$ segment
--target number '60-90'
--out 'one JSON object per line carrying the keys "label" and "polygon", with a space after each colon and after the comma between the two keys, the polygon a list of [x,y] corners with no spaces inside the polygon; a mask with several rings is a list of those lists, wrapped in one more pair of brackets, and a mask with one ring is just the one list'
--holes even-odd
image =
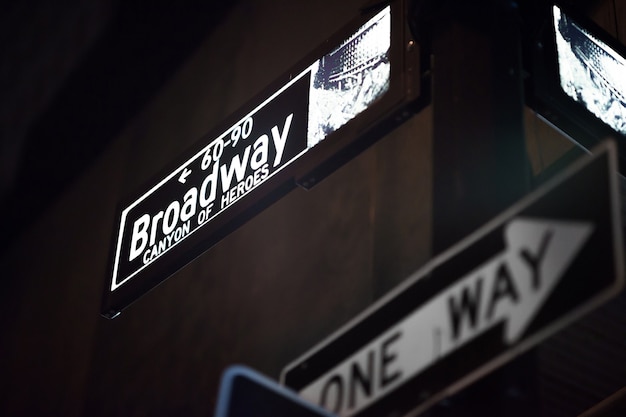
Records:
{"label": "number '60-90'", "polygon": [[[233,127],[230,134],[230,139],[227,143],[235,147],[238,143],[240,139],[247,139],[252,132],[253,125],[253,121],[252,117],[248,117],[240,124]],[[206,170],[211,164],[211,160],[215,162],[219,161],[223,153],[224,147],[224,140],[221,138],[213,142],[213,145],[208,147],[203,157],[201,164],[202,170]]]}

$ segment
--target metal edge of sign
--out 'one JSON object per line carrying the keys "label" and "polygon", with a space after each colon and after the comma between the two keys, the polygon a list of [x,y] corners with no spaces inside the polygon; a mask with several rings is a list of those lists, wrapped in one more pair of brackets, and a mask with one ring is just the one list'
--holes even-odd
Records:
{"label": "metal edge of sign", "polygon": [[[413,115],[427,104],[428,99],[422,91],[424,80],[422,60],[418,61],[411,74],[405,74],[407,65],[414,65],[415,57],[411,58],[411,64],[407,64],[407,56],[404,43],[407,37],[408,28],[404,20],[407,15],[407,2],[403,0],[394,0],[387,2],[392,8],[392,51],[399,64],[392,68],[390,90],[369,108],[355,118],[351,128],[346,131],[345,126],[332,134],[335,141],[332,145],[341,149],[358,144],[362,151],[376,141],[372,137],[382,137],[384,133],[378,125],[385,123],[384,128],[388,131],[396,127],[406,119],[398,118],[398,113]],[[380,10],[368,9],[345,25],[328,38],[271,83],[256,94],[237,110],[218,123],[215,127],[195,141],[179,156],[143,183],[145,187],[136,187],[142,189],[151,189],[168,178],[176,175],[185,165],[208,147],[218,136],[223,136],[242,119],[242,115],[248,114],[259,107],[258,102],[266,101],[295,77],[306,73],[312,61],[331,50],[330,42],[342,39],[348,31],[357,28]],[[123,198],[117,205],[110,242],[109,257],[103,291],[101,315],[107,318],[117,317],[121,311],[141,297],[130,294],[117,296],[111,290],[113,271],[115,267],[121,231],[123,217],[129,207],[144,196],[145,192]],[[322,156],[326,175],[345,163],[336,163],[332,169],[327,168],[331,148],[329,140],[322,146],[316,146],[310,149],[311,158],[302,158],[291,166],[297,169],[291,179],[294,188],[302,183],[298,182],[313,165],[308,159],[313,159],[313,154]],[[230,216],[219,229],[233,230],[253,216],[237,221],[255,203],[250,203],[244,207],[232,207]],[[283,171],[279,182],[275,177],[275,189],[284,189],[286,179]],[[142,293],[147,293],[168,277],[160,280]],[[198,145],[204,143],[202,150],[198,151]],[[368,139],[359,141],[361,135]],[[272,203],[264,203],[263,208],[268,206]],[[400,21],[394,14],[402,17]],[[137,289],[129,292],[138,293]],[[114,301],[121,297],[121,302]],[[396,121],[390,123],[390,118]]]}
{"label": "metal edge of sign", "polygon": [[[542,23],[541,30],[526,34],[529,45],[530,59],[526,60],[530,65],[525,68],[531,75],[528,80],[525,102],[531,108],[545,121],[563,131],[571,141],[587,150],[596,146],[601,142],[601,138],[612,136],[622,138],[626,137],[602,121],[582,104],[577,102],[565,93],[560,85],[557,50],[553,22],[552,6],[556,6],[590,32],[598,39],[622,55],[626,57],[626,46],[622,45],[617,39],[587,16],[563,0],[553,0],[545,4],[539,12]],[[626,174],[626,144],[621,139],[616,145],[618,157],[620,164],[618,168],[622,174]]]}
{"label": "metal edge of sign", "polygon": [[623,241],[620,211],[616,144],[612,141],[605,141],[593,149],[590,156],[580,158],[548,181],[541,187],[520,200],[477,230],[429,262],[367,308],[313,347],[288,364],[281,370],[280,381],[284,385],[287,374],[316,353],[332,343],[346,332],[426,275],[498,227],[520,211],[534,203],[567,180],[571,176],[595,160],[607,154],[611,214],[613,227],[612,240],[616,276],[612,286],[605,289],[580,306],[484,364],[474,371],[434,395],[423,403],[402,415],[413,417],[440,401],[458,391],[534,346],[568,324],[580,318],[619,293],[624,288],[624,274]]}
{"label": "metal edge of sign", "polygon": [[322,417],[333,417],[334,415],[328,411],[305,400],[298,396],[294,391],[283,386],[266,376],[255,370],[244,365],[236,364],[228,367],[223,373],[221,379],[217,405],[215,411],[215,417],[229,417],[228,410],[230,405],[235,379],[241,377],[251,381],[294,404]]}

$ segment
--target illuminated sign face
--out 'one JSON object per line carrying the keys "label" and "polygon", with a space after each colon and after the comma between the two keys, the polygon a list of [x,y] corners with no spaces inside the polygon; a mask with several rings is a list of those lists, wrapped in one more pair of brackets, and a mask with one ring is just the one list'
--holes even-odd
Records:
{"label": "illuminated sign face", "polygon": [[584,106],[597,117],[617,132],[626,135],[626,59],[610,47],[579,25],[556,6],[553,6],[553,13],[559,70],[560,84],[565,93]]}
{"label": "illuminated sign face", "polygon": [[311,72],[311,82],[309,92],[309,116],[307,136],[307,146],[311,147],[339,128],[364,110],[388,89],[390,77],[389,51],[391,43],[391,22],[390,7],[387,7],[346,40],[336,49],[315,62],[307,72]]}
{"label": "illuminated sign face", "polygon": [[387,6],[364,24],[336,48],[316,61],[260,103],[225,131],[213,137],[195,153],[122,210],[116,238],[109,292],[117,292],[145,270],[172,254],[191,237],[211,225],[238,202],[285,169],[332,133],[361,113],[385,94],[390,87],[391,7]]}

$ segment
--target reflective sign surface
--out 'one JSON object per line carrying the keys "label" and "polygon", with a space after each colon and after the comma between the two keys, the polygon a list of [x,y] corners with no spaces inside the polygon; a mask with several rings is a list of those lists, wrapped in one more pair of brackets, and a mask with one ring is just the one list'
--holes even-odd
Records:
{"label": "reflective sign surface", "polygon": [[563,90],[572,98],[583,105],[597,117],[616,131],[626,135],[626,59],[577,23],[554,5],[553,13],[559,69],[560,83]]}

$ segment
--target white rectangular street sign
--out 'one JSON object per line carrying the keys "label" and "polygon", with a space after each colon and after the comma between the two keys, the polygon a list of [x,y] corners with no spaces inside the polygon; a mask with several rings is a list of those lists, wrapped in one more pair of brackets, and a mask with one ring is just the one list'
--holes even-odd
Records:
{"label": "white rectangular street sign", "polygon": [[596,150],[595,154],[577,162],[558,177],[519,202],[476,232],[430,262],[390,293],[334,334],[284,369],[282,378],[284,383],[305,398],[342,416],[406,415],[426,408],[537,343],[560,328],[619,292],[623,285],[622,233],[619,215],[615,144],[610,143]]}

